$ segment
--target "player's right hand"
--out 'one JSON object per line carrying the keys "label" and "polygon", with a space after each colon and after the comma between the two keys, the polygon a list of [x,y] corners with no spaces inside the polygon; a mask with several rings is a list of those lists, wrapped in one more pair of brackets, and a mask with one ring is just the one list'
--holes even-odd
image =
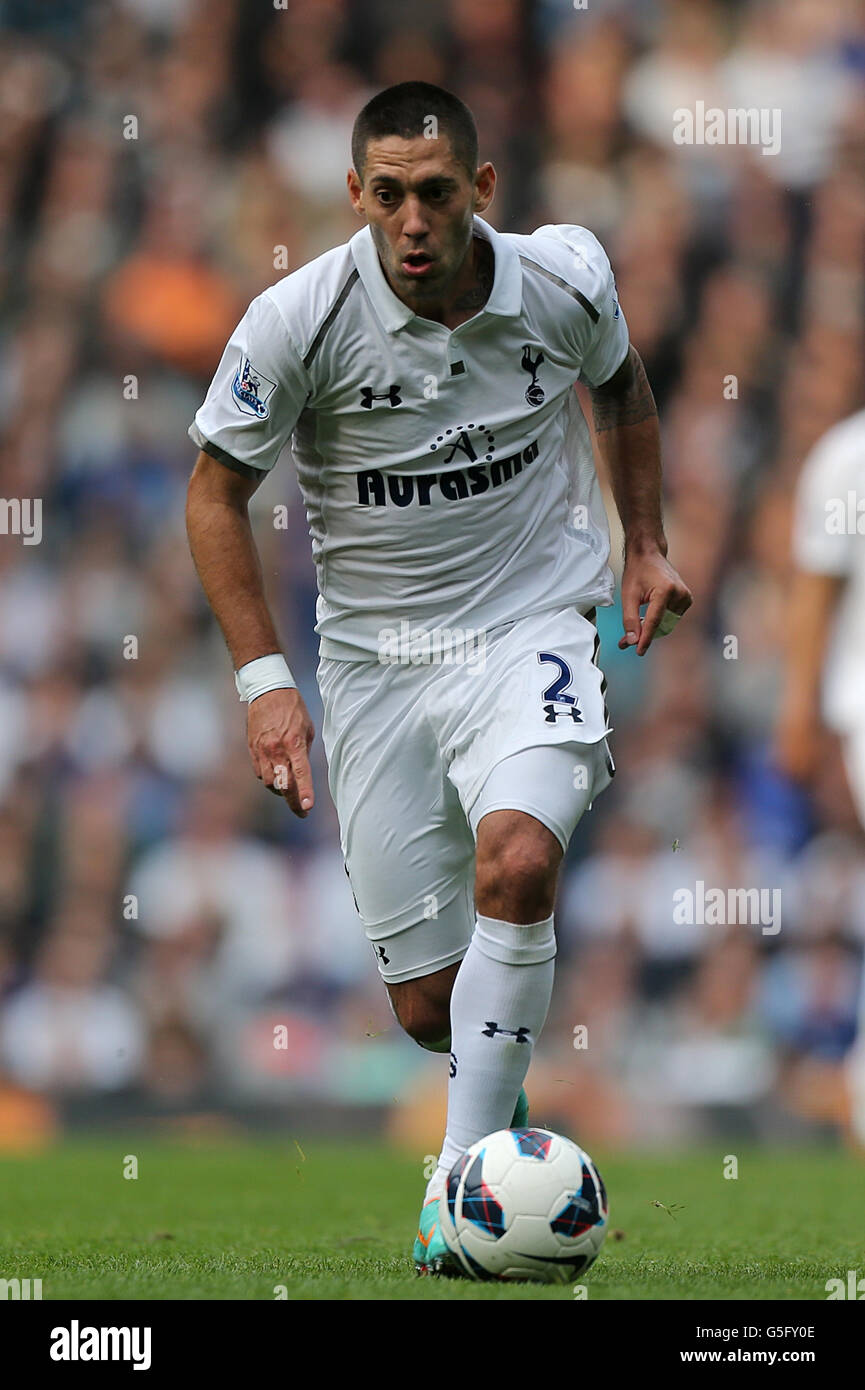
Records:
{"label": "player's right hand", "polygon": [[305,818],[314,805],[314,792],[308,751],[316,732],[298,689],[283,688],[261,695],[249,704],[247,731],[249,749],[256,775],[271,792],[284,798],[296,816]]}

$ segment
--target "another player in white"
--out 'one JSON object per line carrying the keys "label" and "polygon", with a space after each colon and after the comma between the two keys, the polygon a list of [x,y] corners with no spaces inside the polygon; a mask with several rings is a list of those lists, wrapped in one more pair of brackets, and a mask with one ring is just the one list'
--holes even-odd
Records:
{"label": "another player in white", "polygon": [[[796,616],[786,654],[786,681],[776,736],[776,759],[780,768],[796,781],[809,782],[816,770],[826,727],[839,737],[849,786],[861,825],[865,828],[865,411],[861,411],[835,425],[818,442],[803,465],[797,488],[793,542],[794,579],[790,595],[790,612]],[[863,974],[858,1040],[847,1066],[852,1126],[860,1144],[865,1148],[865,978]]]}
{"label": "another player in white", "polygon": [[256,774],[304,817],[315,801],[307,753],[314,729],[285,662],[266,602],[247,512],[249,498],[290,439],[310,526],[320,595],[317,610],[325,748],[347,870],[395,1015],[420,1045],[450,1054],[447,1133],[423,1209],[413,1257],[420,1273],[448,1267],[435,1216],[448,1171],[468,1143],[527,1117],[522,1082],[550,1004],[555,950],[553,911],[559,865],[576,822],[613,775],[593,609],[613,600],[608,533],[587,427],[572,386],[586,382],[625,537],[622,646],[642,654],[692,603],[688,589],[666,559],[657,414],[641,361],[630,345],[608,260],[593,235],[579,226],[547,226],[527,236],[497,233],[480,217],[492,200],[497,176],[490,162],[479,165],[475,121],[457,97],[426,83],[403,83],[374,97],[357,117],[348,195],[366,225],[355,237],[280,281],[253,302],[234,334],[190,433],[201,449],[188,490],[188,533],[197,569],[234,661],[238,691],[248,703],[248,740]]}

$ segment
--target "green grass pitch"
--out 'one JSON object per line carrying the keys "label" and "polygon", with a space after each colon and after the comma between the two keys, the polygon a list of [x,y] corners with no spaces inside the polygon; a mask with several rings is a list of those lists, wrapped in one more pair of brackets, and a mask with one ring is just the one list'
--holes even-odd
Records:
{"label": "green grass pitch", "polygon": [[[111,1137],[85,1142],[69,1141],[37,1157],[0,1158],[0,1278],[42,1278],[44,1299],[230,1299],[273,1300],[284,1285],[289,1299],[574,1300],[571,1285],[485,1284],[415,1277],[409,1254],[423,1188],[420,1164],[372,1144],[305,1141],[300,1150],[293,1139],[185,1143]],[[611,1200],[611,1236],[585,1282],[590,1300],[826,1299],[825,1281],[854,1269],[865,1275],[865,1164],[851,1155],[820,1149],[768,1153],[729,1145],[738,1157],[739,1178],[724,1179],[724,1148],[668,1155],[595,1154]],[[138,1179],[123,1178],[126,1155],[138,1157]]]}

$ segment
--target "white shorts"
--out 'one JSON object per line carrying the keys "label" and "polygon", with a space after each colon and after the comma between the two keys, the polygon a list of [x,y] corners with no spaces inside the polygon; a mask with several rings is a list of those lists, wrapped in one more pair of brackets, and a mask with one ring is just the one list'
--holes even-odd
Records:
{"label": "white shorts", "polygon": [[474,859],[476,830],[482,817],[494,809],[522,809],[549,827],[564,849],[582,813],[609,783],[614,770],[606,739],[609,728],[604,698],[605,680],[596,663],[599,642],[592,611],[585,617],[572,607],[518,620],[488,632],[481,657],[476,649],[466,660],[410,665],[320,659],[317,676],[324,707],[323,738],[345,862],[359,912],[385,982],[395,983],[433,973],[463,958],[474,928]]}

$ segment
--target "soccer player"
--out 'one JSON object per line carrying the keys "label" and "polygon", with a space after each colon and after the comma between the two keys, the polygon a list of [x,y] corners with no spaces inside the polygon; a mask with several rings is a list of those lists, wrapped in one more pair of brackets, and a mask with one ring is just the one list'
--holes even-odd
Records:
{"label": "soccer player", "polygon": [[394,1014],[419,1045],[449,1054],[448,1125],[436,1171],[428,1186],[413,1256],[419,1273],[447,1271],[449,1259],[435,1218],[446,1175],[465,1147],[488,1132],[528,1122],[523,1080],[549,1008],[555,950],[553,911],[559,865],[576,823],[613,774],[594,612],[613,600],[608,531],[587,426],[573,388],[578,378],[591,389],[595,424],[626,536],[621,647],[642,653],[691,603],[689,590],[665,558],[657,413],[641,361],[630,345],[609,262],[593,234],[577,225],[545,226],[529,235],[499,234],[481,217],[495,194],[496,170],[479,160],[472,114],[458,98],[427,83],[407,82],[378,93],[359,113],[353,131],[348,197],[366,225],[350,240],[282,279],[254,300],[232,336],[190,434],[200,451],[188,489],[188,533],[198,573],[232,655],[239,697],[248,703],[248,741],[256,775],[304,818],[315,802],[307,753],[314,729],[286,662],[264,595],[246,504],[290,440],[309,523],[319,590],[317,610],[324,744],[347,872]]}
{"label": "soccer player", "polygon": [[[835,425],[819,440],[804,463],[797,486],[793,539],[794,578],[790,596],[790,612],[796,616],[786,654],[786,678],[776,733],[775,757],[779,768],[796,781],[810,782],[819,763],[824,726],[839,736],[847,780],[861,825],[865,828],[865,544],[865,411],[860,411]],[[865,1148],[865,978],[864,974],[857,1044],[848,1061],[847,1081],[851,1104],[851,1122],[858,1141]]]}

